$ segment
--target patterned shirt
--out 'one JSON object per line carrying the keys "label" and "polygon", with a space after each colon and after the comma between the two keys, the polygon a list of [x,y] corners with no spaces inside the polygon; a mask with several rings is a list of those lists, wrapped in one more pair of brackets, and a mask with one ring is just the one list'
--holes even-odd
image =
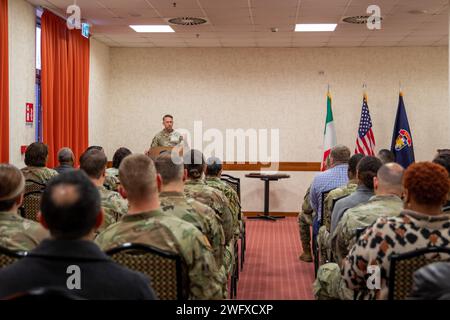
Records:
{"label": "patterned shirt", "polygon": [[58,174],[55,170],[45,167],[26,167],[21,169],[22,172],[26,180],[32,180],[39,183],[43,184],[47,184],[48,181],[52,178]]}
{"label": "patterned shirt", "polygon": [[[444,214],[436,216],[432,216],[408,210],[403,210],[398,217],[384,217],[380,218],[360,236],[343,263],[342,276],[348,288],[355,290],[362,290],[366,289],[366,281],[370,275],[367,271],[368,266],[376,266],[380,267],[381,281],[381,289],[375,293],[377,299],[387,299],[388,295],[390,264],[390,259],[393,254],[400,254],[428,247],[450,247],[450,215]],[[372,291],[366,294],[365,298],[369,298],[374,295]]]}
{"label": "patterned shirt", "polygon": [[362,203],[366,203],[374,194],[373,190],[368,188],[364,185],[360,185],[355,189],[357,190],[349,195],[349,196],[337,201],[331,215],[331,226],[330,233],[333,234],[336,228],[338,223],[344,214],[347,210],[356,206]]}
{"label": "patterned shirt", "polygon": [[174,130],[170,132],[168,132],[164,129],[158,133],[153,139],[151,145],[152,149],[154,147],[172,147],[176,146],[182,142],[183,140],[183,136],[179,133]]}
{"label": "patterned shirt", "polygon": [[322,218],[322,193],[336,188],[348,184],[348,164],[341,164],[343,165],[338,165],[324,172],[318,174],[314,179],[311,186],[310,193],[310,200],[312,209],[317,213],[317,218],[315,224],[315,232],[317,235],[318,227],[318,223]]}
{"label": "patterned shirt", "polygon": [[379,217],[389,217],[398,216],[403,209],[403,202],[397,195],[375,195],[366,203],[361,204],[346,211],[337,226],[331,238],[331,246],[334,250],[336,260],[339,265],[348,253],[349,249],[354,245],[357,229],[367,227],[373,224]]}
{"label": "patterned shirt", "polygon": [[190,290],[189,299],[222,299],[224,295],[223,290],[226,280],[224,276],[220,271],[215,261],[209,241],[196,227],[189,223],[178,218],[168,216],[159,209],[153,211],[136,214],[128,214],[121,218],[119,222],[110,226],[97,237],[95,241],[103,250],[107,250],[128,242],[145,244],[153,246],[163,250],[179,254],[187,267],[189,280]]}
{"label": "patterned shirt", "polygon": [[4,247],[12,251],[29,251],[33,249],[45,238],[49,237],[49,233],[39,224],[33,221],[25,219],[20,216],[16,213],[10,212],[0,212],[0,246]]}

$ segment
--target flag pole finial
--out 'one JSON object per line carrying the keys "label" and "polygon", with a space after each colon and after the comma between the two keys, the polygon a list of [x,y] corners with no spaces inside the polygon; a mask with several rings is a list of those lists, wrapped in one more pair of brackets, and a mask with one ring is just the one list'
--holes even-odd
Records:
{"label": "flag pole finial", "polygon": [[403,92],[402,85],[401,81],[399,81],[399,90],[400,96],[403,96]]}
{"label": "flag pole finial", "polygon": [[362,88],[363,86],[363,96],[367,101],[367,84],[368,83],[364,82]]}

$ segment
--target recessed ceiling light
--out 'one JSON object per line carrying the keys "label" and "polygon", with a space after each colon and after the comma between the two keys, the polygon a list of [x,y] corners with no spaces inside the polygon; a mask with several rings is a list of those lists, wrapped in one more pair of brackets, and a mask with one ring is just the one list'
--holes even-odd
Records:
{"label": "recessed ceiling light", "polygon": [[336,30],[337,24],[296,24],[295,31],[298,32],[328,32]]}
{"label": "recessed ceiling light", "polygon": [[137,32],[144,33],[159,33],[176,32],[168,25],[130,25],[131,28]]}

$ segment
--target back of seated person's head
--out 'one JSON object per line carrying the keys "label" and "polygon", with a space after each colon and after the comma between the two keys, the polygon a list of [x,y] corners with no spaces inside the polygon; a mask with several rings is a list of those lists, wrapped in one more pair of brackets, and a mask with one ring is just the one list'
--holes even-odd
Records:
{"label": "back of seated person's head", "polygon": [[184,165],[187,172],[189,178],[194,180],[199,179],[201,178],[203,173],[205,169],[205,160],[203,154],[199,151],[194,149],[187,151],[184,157]]}
{"label": "back of seated person's head", "polygon": [[102,146],[92,145],[93,146],[89,146],[85,151],[86,152],[92,150],[97,150],[105,152],[104,151],[104,150]]}
{"label": "back of seated person's head", "polygon": [[388,163],[395,162],[395,157],[394,153],[390,150],[386,149],[382,149],[378,152],[377,156],[382,162],[384,164]]}
{"label": "back of seated person's head", "polygon": [[446,169],[450,177],[450,153],[448,154],[443,153],[443,154],[438,155],[433,161],[433,162],[442,166]]}
{"label": "back of seated person's head", "polygon": [[41,222],[45,228],[48,228],[53,238],[60,239],[80,239],[89,235],[100,226],[102,222],[102,218],[99,193],[94,185],[86,174],[82,170],[77,170],[60,174],[51,180],[47,186],[43,194],[41,204]]}
{"label": "back of seated person's head", "polygon": [[[421,162],[410,165],[405,172],[403,180],[403,185],[405,193],[405,208],[415,210],[418,205],[422,208],[427,207],[436,209],[440,211],[441,206],[446,203],[448,194],[450,189],[450,181],[448,178],[448,173],[446,169],[440,165],[430,162]],[[423,213],[429,213],[431,212],[420,211]]]}
{"label": "back of seated person's head", "polygon": [[59,149],[57,156],[59,164],[66,164],[73,165],[74,161],[74,156],[73,152],[70,148],[66,147]]}
{"label": "back of seated person's head", "polygon": [[404,168],[400,165],[394,162],[393,162],[382,165],[377,173],[376,180],[378,190],[384,193],[388,193],[395,194],[401,197],[403,189],[403,184]]}
{"label": "back of seated person's head", "polygon": [[177,155],[173,155],[169,152],[164,152],[156,158],[155,165],[157,173],[161,176],[163,185],[166,185],[172,183],[182,182],[184,177],[184,168],[183,159]]}
{"label": "back of seated person's head", "polygon": [[437,149],[437,151],[435,152],[437,152],[436,156],[438,156],[444,154],[450,154],[450,149]]}
{"label": "back of seated person's head", "polygon": [[336,165],[343,164],[347,164],[350,158],[351,154],[351,152],[349,148],[343,145],[337,145],[331,149],[330,156],[330,166],[332,167]]}
{"label": "back of seated person's head", "polygon": [[221,174],[222,170],[222,163],[220,159],[216,157],[211,157],[207,159],[206,164],[206,175],[209,176],[213,177],[217,177]]}
{"label": "back of seated person's head", "polygon": [[118,149],[117,149],[113,156],[112,167],[118,169],[121,163],[124,158],[132,153],[128,148],[122,147]]}
{"label": "back of seated person's head", "polygon": [[156,171],[153,160],[147,156],[142,154],[133,154],[126,157],[122,162],[119,168],[119,178],[121,182],[119,189],[122,195],[132,202],[146,201],[158,195],[158,180]]}
{"label": "back of seated person's head", "polygon": [[26,166],[33,167],[45,167],[46,165],[48,154],[48,146],[40,142],[34,142],[27,147],[25,153],[25,157],[24,161]]}
{"label": "back of seated person's head", "polygon": [[84,171],[90,178],[95,179],[99,179],[103,176],[106,169],[107,160],[106,156],[103,152],[96,149],[92,149],[87,151],[82,155],[80,163],[80,169]]}
{"label": "back of seated person's head", "polygon": [[98,150],[104,152],[104,151],[103,147],[94,145],[93,146],[89,146],[81,155],[79,159],[80,164],[82,160],[82,157],[88,152],[92,150]]}
{"label": "back of seated person's head", "polygon": [[359,183],[365,186],[371,190],[375,189],[374,186],[373,178],[376,177],[378,171],[382,165],[381,160],[376,157],[372,156],[366,156],[360,160],[357,166],[357,175]]}
{"label": "back of seated person's head", "polygon": [[355,154],[349,159],[348,164],[348,176],[350,180],[355,179],[357,174],[357,166],[359,162],[365,156],[362,154]]}
{"label": "back of seated person's head", "polygon": [[23,175],[21,171],[16,167],[10,164],[0,164],[0,212],[7,212],[13,210],[13,208],[20,206],[22,201],[25,185],[25,180]]}

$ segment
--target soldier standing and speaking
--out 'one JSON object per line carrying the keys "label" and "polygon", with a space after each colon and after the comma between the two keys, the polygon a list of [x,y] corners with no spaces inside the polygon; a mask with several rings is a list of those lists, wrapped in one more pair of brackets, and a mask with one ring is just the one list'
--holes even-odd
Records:
{"label": "soldier standing and speaking", "polygon": [[164,129],[157,134],[153,139],[151,144],[151,148],[158,147],[174,147],[182,143],[183,139],[182,135],[173,129],[173,116],[168,114],[163,117],[163,123]]}

